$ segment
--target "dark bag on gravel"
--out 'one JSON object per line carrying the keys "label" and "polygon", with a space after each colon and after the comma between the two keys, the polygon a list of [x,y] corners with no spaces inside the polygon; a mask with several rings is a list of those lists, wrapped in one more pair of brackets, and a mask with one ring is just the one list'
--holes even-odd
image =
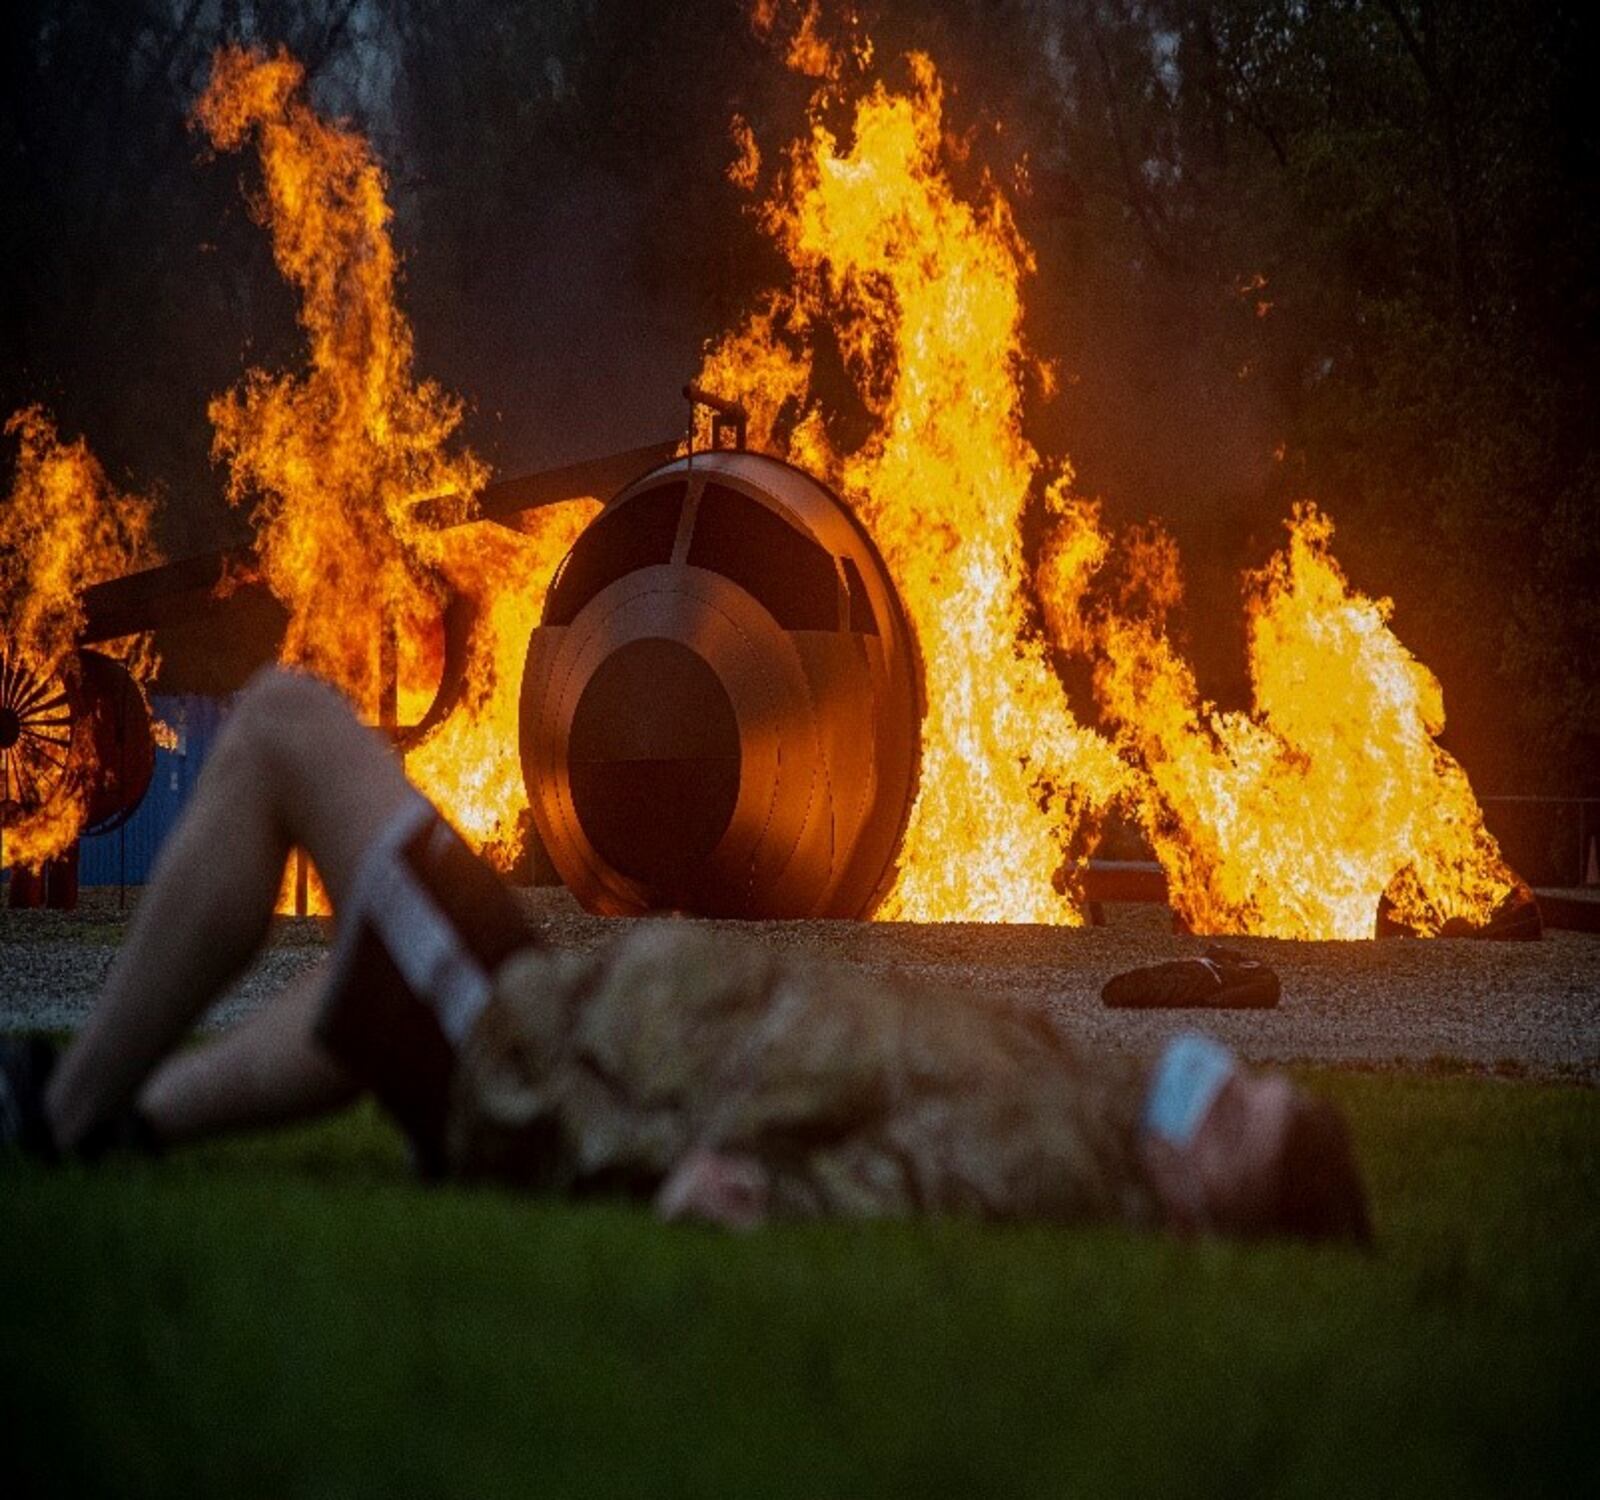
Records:
{"label": "dark bag on gravel", "polygon": [[1281,986],[1276,971],[1229,948],[1211,945],[1199,957],[1166,962],[1121,973],[1108,980],[1101,993],[1105,1006],[1116,1008],[1271,1008],[1279,1002]]}

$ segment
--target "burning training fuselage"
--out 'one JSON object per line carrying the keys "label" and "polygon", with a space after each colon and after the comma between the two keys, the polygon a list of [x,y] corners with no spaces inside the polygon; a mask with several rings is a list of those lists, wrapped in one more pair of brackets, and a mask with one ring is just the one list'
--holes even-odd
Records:
{"label": "burning training fuselage", "polygon": [[[177,567],[167,580],[209,611],[216,594],[268,590],[283,614],[278,659],[328,678],[398,742],[409,774],[494,866],[513,872],[535,822],[560,872],[595,909],[876,915],[910,920],[1075,923],[1084,920],[1088,862],[1114,810],[1143,826],[1177,911],[1194,929],[1312,938],[1371,936],[1380,898],[1418,933],[1484,922],[1514,888],[1463,772],[1437,745],[1444,712],[1439,684],[1388,629],[1389,605],[1350,586],[1328,548],[1332,525],[1309,507],[1295,513],[1288,546],[1248,583],[1253,704],[1227,713],[1204,700],[1166,622],[1181,594],[1175,549],[1151,532],[1103,527],[1061,457],[1043,457],[1024,436],[1028,390],[1057,384],[1025,340],[1023,287],[1036,262],[997,180],[955,171],[964,154],[933,59],[910,55],[898,87],[875,75],[870,44],[827,46],[805,25],[787,61],[816,81],[806,132],[766,158],[737,121],[734,181],[757,197],[755,219],[789,267],[706,352],[698,379],[745,404],[756,453],[656,456],[600,478],[487,483],[488,467],[461,441],[462,401],[415,371],[383,167],[359,132],[314,110],[289,54],[222,48],[194,119],[219,152],[255,148],[262,181],[251,201],[298,302],[307,358],[294,369],[253,370],[209,407],[230,501],[248,507],[256,539],[244,566]],[[139,608],[145,582],[106,592],[107,636],[163,623]],[[1091,661],[1095,719],[1069,697],[1054,652]],[[46,569],[16,597],[50,601],[58,574]]]}
{"label": "burning training fuselage", "polygon": [[[523,867],[525,839],[537,839],[560,877],[588,909],[612,915],[667,910],[740,917],[871,916],[901,873],[904,831],[916,797],[927,728],[918,642],[894,582],[863,522],[821,480],[770,454],[710,450],[669,459],[665,443],[492,485],[469,521],[439,531],[436,546],[454,576],[442,579],[444,664],[426,714],[391,730],[411,772],[501,869]],[[197,618],[219,625],[265,586],[225,582],[249,570],[249,560],[213,555],[106,582],[85,593],[85,641]],[[1078,872],[1089,899],[1173,900],[1157,868],[1088,865]],[[1372,936],[1380,910],[1373,908],[1346,936]],[[1494,928],[1495,912],[1451,932]],[[617,487],[604,506],[577,497]]]}

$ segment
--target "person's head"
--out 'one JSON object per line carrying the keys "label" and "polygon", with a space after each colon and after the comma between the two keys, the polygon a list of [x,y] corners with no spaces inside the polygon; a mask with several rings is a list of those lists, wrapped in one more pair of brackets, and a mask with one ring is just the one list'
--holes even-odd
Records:
{"label": "person's head", "polygon": [[1238,1066],[1219,1089],[1189,1143],[1180,1149],[1155,1141],[1148,1154],[1158,1193],[1178,1227],[1248,1237],[1284,1236],[1308,1240],[1347,1240],[1369,1244],[1371,1232],[1365,1192],[1343,1118],[1335,1107],[1302,1091],[1280,1073],[1253,1074]]}

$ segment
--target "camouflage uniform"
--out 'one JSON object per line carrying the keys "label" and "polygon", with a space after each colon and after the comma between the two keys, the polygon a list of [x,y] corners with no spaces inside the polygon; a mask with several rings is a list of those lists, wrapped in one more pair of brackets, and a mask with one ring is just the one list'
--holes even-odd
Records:
{"label": "camouflage uniform", "polygon": [[907,986],[854,968],[795,958],[677,922],[641,923],[594,955],[527,949],[500,967],[492,999],[463,1045],[450,1111],[449,1154],[456,1172],[537,1187],[649,1194],[696,1147],[753,1156],[769,1170],[772,1211],[781,1216],[900,1216],[918,1212],[1153,1223],[1158,1215],[1135,1148],[1144,1070],[1131,1060],[1082,1053],[1043,1020],[974,997]]}

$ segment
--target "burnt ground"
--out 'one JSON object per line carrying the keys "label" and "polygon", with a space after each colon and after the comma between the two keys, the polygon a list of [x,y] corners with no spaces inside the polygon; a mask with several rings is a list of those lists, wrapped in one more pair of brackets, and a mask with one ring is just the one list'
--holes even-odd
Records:
{"label": "burnt ground", "polygon": [[[1201,951],[1200,940],[1173,936],[1165,908],[1111,905],[1105,927],[1076,930],[1023,926],[784,922],[710,924],[746,938],[934,983],[987,991],[1045,1009],[1073,1034],[1111,1046],[1143,1049],[1181,1024],[1200,1024],[1251,1059],[1383,1066],[1456,1068],[1600,1084],[1600,936],[1554,931],[1535,943],[1488,943],[1457,940],[1303,943],[1238,938],[1231,945],[1272,965],[1282,977],[1283,1000],[1268,1012],[1136,1012],[1107,1010],[1098,999],[1101,985],[1119,970]],[[0,1029],[75,1027],[85,1017],[123,933],[115,892],[93,891],[76,914],[0,912]],[[211,1019],[221,1023],[255,1006],[282,983],[315,964],[328,951],[325,924],[312,920],[281,920],[262,959]],[[584,915],[563,890],[536,890],[523,897],[553,944],[591,948],[616,931],[616,922]]]}

